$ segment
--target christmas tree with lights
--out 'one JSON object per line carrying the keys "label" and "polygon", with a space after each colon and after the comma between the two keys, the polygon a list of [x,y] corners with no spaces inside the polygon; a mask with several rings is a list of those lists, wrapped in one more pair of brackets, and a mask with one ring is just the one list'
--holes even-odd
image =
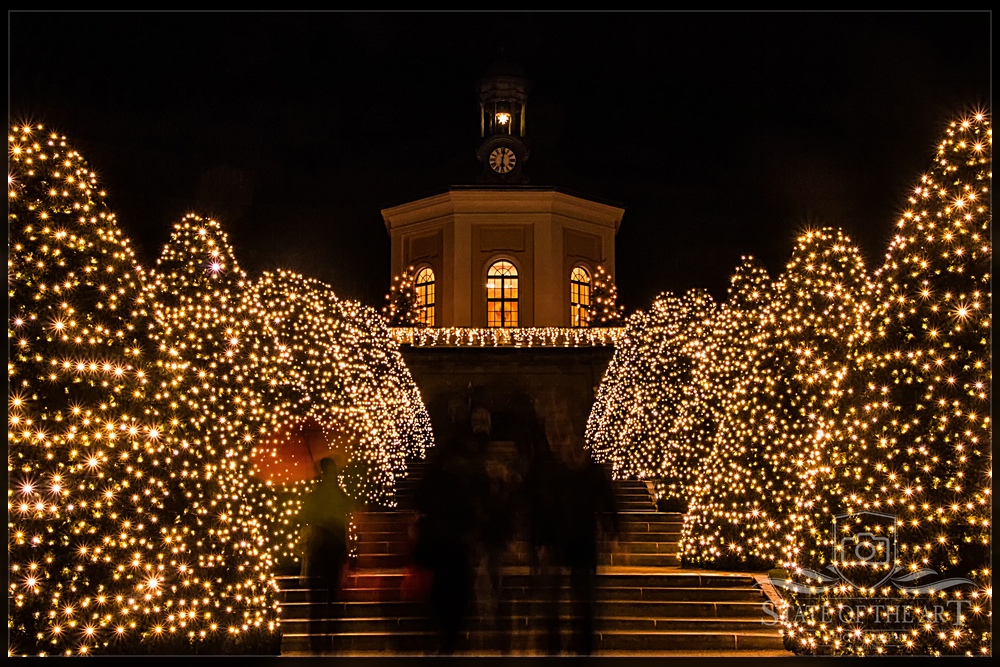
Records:
{"label": "christmas tree with lights", "polygon": [[692,290],[680,298],[670,293],[659,294],[647,311],[640,311],[627,318],[624,335],[618,339],[614,356],[589,418],[585,439],[597,459],[611,462],[614,477],[654,480],[658,502],[677,503],[683,501],[689,472],[697,465],[694,460],[706,439],[707,407],[701,400],[702,394],[695,385],[704,341],[708,334],[714,303],[705,290]]}
{"label": "christmas tree with lights", "polygon": [[588,313],[590,326],[606,327],[611,326],[622,326],[625,319],[624,306],[618,303],[618,292],[616,283],[608,271],[602,265],[597,267],[592,279],[591,297],[591,303]]}
{"label": "christmas tree with lights", "polygon": [[649,358],[644,343],[650,318],[644,310],[637,310],[624,321],[622,333],[616,338],[614,352],[600,384],[585,428],[585,443],[595,461],[610,464],[613,477],[619,479],[638,478],[645,470],[641,467],[634,467],[631,460],[624,455],[633,441],[633,432],[639,430],[638,421],[642,419],[641,410],[642,403],[636,399],[635,393],[641,385]]}
{"label": "christmas tree with lights", "polygon": [[[321,447],[342,459],[341,482],[348,494],[357,500],[379,506],[394,507],[395,481],[406,472],[406,461],[421,458],[433,441],[426,409],[397,345],[390,337],[386,321],[373,309],[353,301],[339,299],[327,284],[288,271],[265,272],[246,291],[247,309],[263,324],[264,340],[253,363],[270,376],[283,375],[278,387],[286,396],[287,413],[284,429],[293,432],[306,422],[318,425],[322,435]],[[271,369],[279,364],[285,369]]]}
{"label": "christmas tree with lights", "polygon": [[392,327],[415,327],[426,326],[426,323],[421,320],[417,295],[415,267],[409,266],[403,273],[394,277],[390,290],[385,296],[385,303],[382,309],[382,314]]}
{"label": "christmas tree with lights", "polygon": [[397,477],[405,472],[406,457],[420,458],[430,439],[429,423],[416,388],[391,341],[383,318],[354,302],[340,300],[327,285],[290,272],[266,273],[254,282],[240,269],[226,234],[217,222],[191,214],[179,223],[151,273],[149,298],[160,327],[154,338],[173,366],[185,369],[194,382],[190,387],[179,383],[176,390],[197,417],[199,427],[210,429],[225,448],[228,472],[250,508],[247,521],[256,523],[277,572],[298,571],[300,555],[300,512],[302,501],[318,474],[320,458],[333,456],[341,466],[342,483],[361,503],[391,504]]}
{"label": "christmas tree with lights", "polygon": [[721,335],[735,351],[722,357],[732,361],[744,357],[747,365],[741,374],[733,374],[731,364],[712,363],[710,368],[722,371],[711,383],[720,393],[719,427],[683,528],[684,560],[714,567],[765,568],[784,563],[785,554],[799,551],[815,505],[813,485],[827,431],[827,415],[841,396],[840,384],[845,376],[846,346],[864,324],[869,308],[869,284],[863,260],[857,248],[838,230],[821,229],[801,233],[784,273],[769,291],[771,298],[756,314],[753,330],[737,327]]}
{"label": "christmas tree with lights", "polygon": [[255,527],[254,541],[262,559],[272,559],[271,569],[281,569],[298,560],[288,546],[295,541],[286,533],[284,513],[288,510],[268,477],[259,473],[255,454],[266,437],[277,430],[288,405],[281,392],[282,367],[278,363],[263,370],[254,364],[255,350],[259,349],[263,328],[243,302],[242,296],[251,281],[240,267],[225,231],[217,221],[189,213],[176,226],[155,265],[148,271],[147,298],[158,325],[150,335],[168,361],[159,362],[166,370],[180,369],[189,380],[174,383],[177,398],[188,406],[198,429],[212,432],[212,444],[228,464],[220,474],[227,477],[231,488],[239,494],[243,525]]}
{"label": "christmas tree with lights", "polygon": [[845,655],[911,654],[989,656],[992,649],[991,531],[992,527],[991,319],[992,128],[987,114],[978,113],[948,125],[929,171],[920,178],[898,222],[881,268],[875,274],[877,297],[869,334],[853,346],[837,437],[831,440],[823,484],[830,511],[791,575],[797,584],[786,622],[787,645],[797,652]]}
{"label": "christmas tree with lights", "polygon": [[169,654],[278,653],[280,639],[277,603],[267,560],[259,555],[255,524],[250,523],[222,452],[224,448],[176,388],[198,382],[150,340],[158,325],[150,311],[144,273],[85,159],[58,134],[45,134],[40,126],[21,126],[9,133],[9,425],[8,440],[9,558],[9,651],[11,655]]}

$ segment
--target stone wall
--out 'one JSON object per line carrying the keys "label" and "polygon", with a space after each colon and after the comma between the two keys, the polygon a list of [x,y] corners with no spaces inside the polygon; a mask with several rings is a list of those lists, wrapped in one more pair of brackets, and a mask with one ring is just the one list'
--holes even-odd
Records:
{"label": "stone wall", "polygon": [[578,347],[482,348],[460,347],[418,347],[402,346],[402,353],[431,416],[436,438],[446,437],[450,427],[449,405],[471,400],[487,408],[491,414],[494,440],[513,441],[518,448],[530,447],[533,438],[543,437],[546,418],[567,417],[580,444],[598,387],[613,354],[613,346]]}

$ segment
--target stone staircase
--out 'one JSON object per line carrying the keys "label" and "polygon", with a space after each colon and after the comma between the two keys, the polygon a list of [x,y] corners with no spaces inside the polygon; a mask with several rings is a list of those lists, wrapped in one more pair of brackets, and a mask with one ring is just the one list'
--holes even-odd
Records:
{"label": "stone staircase", "polygon": [[[753,654],[786,655],[776,627],[764,624],[770,618],[761,610],[765,599],[751,574],[619,571],[599,568],[594,643],[595,653],[646,655],[669,652],[726,653],[745,651]],[[423,603],[404,600],[400,591],[405,571],[386,570],[352,573],[344,590],[344,600],[333,605],[329,618],[309,620],[310,593],[293,578],[282,583],[284,598],[282,655],[310,655],[310,632],[331,633],[331,652],[346,655],[434,654],[437,647],[433,624]],[[494,629],[482,614],[471,612],[461,651],[484,655],[500,655],[506,650],[514,654],[537,655],[543,654],[545,614],[535,579],[524,568],[506,570],[499,613],[506,628]],[[565,622],[572,613],[564,598],[559,615]]]}
{"label": "stone staircase", "polygon": [[[606,544],[601,552],[597,580],[594,650],[598,654],[643,655],[688,653],[702,655],[787,656],[777,628],[767,610],[771,602],[753,574],[681,569],[679,551],[682,515],[657,511],[649,488],[642,481],[615,481],[622,530],[616,545]],[[342,600],[331,605],[328,618],[314,618],[315,595],[294,576],[277,578],[282,592],[282,655],[311,655],[310,634],[329,634],[329,653],[340,655],[424,655],[436,652],[434,626],[424,602],[405,598],[404,585],[412,542],[411,527],[416,517],[408,507],[413,481],[399,485],[400,509],[358,512],[352,516],[353,549],[352,568],[344,586]],[[476,610],[471,610],[460,652],[472,655],[544,655],[545,612],[541,587],[549,585],[530,572],[527,545],[516,541],[507,555],[498,610],[499,628]],[[572,612],[563,598],[559,616],[565,621]],[[410,478],[420,477],[418,467]]]}

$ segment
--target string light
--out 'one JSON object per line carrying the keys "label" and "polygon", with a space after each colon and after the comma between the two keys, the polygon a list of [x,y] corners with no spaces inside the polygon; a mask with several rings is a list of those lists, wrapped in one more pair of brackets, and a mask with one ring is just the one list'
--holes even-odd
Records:
{"label": "string light", "polygon": [[390,292],[385,295],[385,303],[382,309],[382,313],[391,327],[412,327],[427,326],[421,319],[416,286],[416,270],[414,266],[409,266],[403,273],[394,277],[390,288]]}

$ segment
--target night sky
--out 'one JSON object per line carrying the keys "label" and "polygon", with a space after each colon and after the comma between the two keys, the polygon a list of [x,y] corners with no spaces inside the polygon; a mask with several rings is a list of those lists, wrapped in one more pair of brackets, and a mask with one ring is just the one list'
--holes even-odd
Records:
{"label": "night sky", "polygon": [[777,276],[788,259],[797,230],[820,226],[840,227],[860,245],[871,269],[879,264],[906,196],[930,164],[946,124],[974,110],[991,111],[991,11],[842,13],[510,12],[350,12],[126,13],[10,11],[9,22],[9,123],[34,122],[65,135],[85,156],[109,192],[109,202],[146,265],[155,260],[173,225],[189,212],[216,218],[228,232],[241,266],[251,274],[284,267],[327,282],[339,295],[379,307],[390,283],[389,244],[380,209],[475,181],[480,168],[473,155],[479,139],[476,82],[500,61],[520,67],[530,84],[526,124],[532,152],[525,168],[532,185],[557,187],[625,207],[617,244],[617,283],[626,309],[644,308],[657,293],[702,287],[720,300],[742,255],[755,255]]}

